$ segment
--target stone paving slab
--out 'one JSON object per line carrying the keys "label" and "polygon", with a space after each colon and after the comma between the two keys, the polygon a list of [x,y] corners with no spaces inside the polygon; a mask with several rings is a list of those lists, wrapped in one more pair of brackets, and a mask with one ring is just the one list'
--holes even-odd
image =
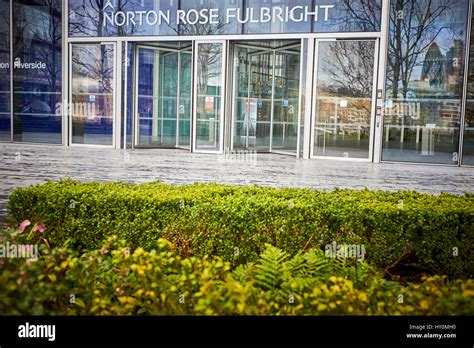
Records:
{"label": "stone paving slab", "polygon": [[277,187],[305,187],[319,189],[349,188],[358,189],[413,190],[436,194],[443,192],[461,194],[474,191],[474,168],[387,163],[378,164],[337,160],[305,160],[283,155],[271,154],[228,155],[194,154],[182,150],[154,149],[119,150],[101,148],[19,144],[0,144],[0,221],[4,221],[6,213],[5,206],[8,196],[14,188],[27,186],[49,180],[58,180],[70,177],[82,181],[121,181],[139,183],[159,180],[167,183],[176,185],[197,182],[215,182],[228,184],[272,186]]}

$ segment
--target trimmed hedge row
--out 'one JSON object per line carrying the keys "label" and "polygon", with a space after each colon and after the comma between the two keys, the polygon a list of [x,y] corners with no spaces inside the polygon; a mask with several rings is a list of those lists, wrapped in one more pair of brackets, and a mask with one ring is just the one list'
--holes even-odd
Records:
{"label": "trimmed hedge row", "polygon": [[99,247],[108,235],[116,235],[134,247],[140,246],[149,251],[159,238],[166,238],[176,245],[182,256],[218,255],[235,265],[255,260],[267,243],[293,254],[312,248],[323,248],[334,241],[339,244],[364,244],[368,261],[377,266],[388,269],[407,260],[421,271],[460,276],[471,277],[474,264],[472,249],[474,242],[474,195],[459,196],[444,194],[436,196],[409,191],[394,192],[359,190],[316,191],[309,189],[281,189],[250,186],[243,187],[212,184],[197,184],[186,186],[171,186],[161,183],[152,183],[139,185],[122,183],[82,183],[67,180],[14,190],[7,205],[14,224],[27,219],[44,223],[54,243],[61,244],[68,242],[76,249],[93,249]]}

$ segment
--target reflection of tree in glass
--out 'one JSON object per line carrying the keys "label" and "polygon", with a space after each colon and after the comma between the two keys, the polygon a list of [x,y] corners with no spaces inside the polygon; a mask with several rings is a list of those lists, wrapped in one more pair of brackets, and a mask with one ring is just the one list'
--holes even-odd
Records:
{"label": "reflection of tree in glass", "polygon": [[[221,54],[222,46],[219,44],[200,44],[198,50],[198,65],[199,69],[198,78],[198,93],[203,94],[218,94],[218,91],[211,92],[210,89],[211,85],[210,84],[212,80],[220,76],[221,72],[221,66],[220,62],[222,58]],[[213,87],[219,88],[220,86],[218,84]]]}
{"label": "reflection of tree in glass", "polygon": [[342,41],[328,44],[329,48],[323,58],[321,69],[328,76],[331,83],[327,88],[328,92],[353,97],[365,98],[372,95],[374,54],[374,45],[373,41]]}
{"label": "reflection of tree in glass", "polygon": [[[73,75],[86,78],[90,81],[94,81],[96,84],[97,90],[91,91],[87,89],[79,91],[82,93],[94,92],[95,93],[113,93],[113,62],[108,61],[113,55],[113,49],[108,45],[93,45],[79,45],[75,46],[72,58],[73,68]],[[98,49],[101,52],[97,52]]]}
{"label": "reflection of tree in glass", "polygon": [[387,81],[393,98],[401,97],[406,98],[409,90],[409,84],[412,79],[414,68],[422,64],[421,60],[432,46],[429,66],[424,66],[425,76],[432,75],[438,66],[438,74],[442,75],[443,69],[439,67],[440,62],[436,63],[432,60],[435,54],[433,44],[443,34],[455,37],[460,35],[456,30],[454,20],[450,22],[441,22],[442,18],[456,18],[454,8],[459,6],[459,2],[450,0],[395,0],[391,2],[390,21],[390,32]]}
{"label": "reflection of tree in glass", "polygon": [[[34,16],[33,22],[23,21],[23,28],[24,32],[30,32],[32,42],[40,49],[28,48],[35,52],[35,58],[46,64],[46,69],[39,69],[38,72],[43,80],[47,80],[49,85],[49,91],[56,92],[61,85],[61,39],[62,35],[61,10],[61,2],[58,0],[42,0],[41,4],[44,10],[43,16]],[[51,109],[56,101],[52,101]]]}
{"label": "reflection of tree in glass", "polygon": [[[34,93],[27,93],[23,99],[17,94],[14,106],[23,112],[51,113],[60,97],[56,92],[61,92],[61,21],[62,13],[60,0],[37,0],[33,6],[27,2],[16,3],[14,8],[13,27],[13,59],[18,60],[22,63],[39,63],[45,65],[32,69],[14,69],[15,91],[26,91]],[[47,93],[35,93],[40,90]]]}
{"label": "reflection of tree in glass", "polygon": [[382,2],[379,0],[341,0],[340,10],[332,14],[329,22],[327,26],[339,28],[337,31],[343,32],[348,31],[373,32],[380,31],[380,19],[382,7]]}
{"label": "reflection of tree in glass", "polygon": [[217,24],[213,24],[209,23],[203,24],[198,23],[193,25],[189,24],[185,25],[181,24],[179,26],[179,34],[185,36],[206,35],[210,35],[221,34],[225,33],[225,28],[230,25],[224,22],[226,21],[222,18],[223,19],[219,19]]}
{"label": "reflection of tree in glass", "polygon": [[[113,73],[114,65],[112,61],[113,53],[113,48],[109,45],[101,45],[93,44],[91,45],[77,45],[73,46],[72,63],[72,73],[74,77],[72,85],[73,93],[106,94],[113,94]],[[96,110],[102,112],[103,116],[110,116],[109,109],[110,105],[106,104],[108,99],[100,96],[95,101],[97,104]]]}
{"label": "reflection of tree in glass", "polygon": [[[88,36],[109,36],[115,34],[119,36],[131,35],[139,29],[135,26],[132,26],[128,31],[122,26],[117,26],[117,32],[112,33],[104,25],[105,18],[104,13],[104,7],[107,3],[107,0],[87,0],[83,1],[76,1],[78,5],[75,5],[73,1],[70,1],[69,15],[70,17],[70,25],[69,30],[71,35]],[[142,1],[138,0],[118,0],[115,9],[117,11],[125,11],[129,7],[140,6],[141,8]]]}

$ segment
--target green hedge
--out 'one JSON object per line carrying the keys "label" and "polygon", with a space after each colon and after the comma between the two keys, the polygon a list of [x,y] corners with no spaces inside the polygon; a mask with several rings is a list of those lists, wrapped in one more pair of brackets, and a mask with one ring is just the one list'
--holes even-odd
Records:
{"label": "green hedge", "polygon": [[149,252],[140,248],[130,251],[124,243],[110,238],[100,249],[88,251],[82,255],[76,251],[61,247],[49,248],[45,243],[41,245],[41,257],[35,261],[26,261],[22,259],[5,259],[0,276],[0,312],[4,315],[472,315],[474,311],[474,281],[470,279],[449,281],[443,276],[425,277],[420,284],[410,283],[406,285],[384,280],[379,273],[364,261],[350,267],[339,259],[329,259],[318,249],[296,254],[292,257],[279,249],[268,245],[255,262],[232,268],[230,264],[217,257],[199,257],[181,258],[167,240],[159,240],[155,249]]}
{"label": "green hedge", "polygon": [[250,186],[245,187],[210,184],[197,184],[186,186],[171,186],[161,183],[140,184],[110,183],[82,183],[66,180],[56,183],[52,182],[15,190],[10,197],[8,208],[14,224],[26,219],[44,223],[54,243],[61,244],[67,242],[77,249],[93,249],[99,247],[107,236],[116,235],[134,247],[140,246],[149,251],[160,237],[170,240],[177,248],[182,256],[218,255],[235,265],[255,260],[267,243],[293,254],[312,248],[322,248],[334,241],[340,244],[364,244],[368,261],[383,269],[408,261],[420,271],[470,277],[474,268],[472,249],[474,242],[474,195],[459,196],[444,194],[437,196],[408,191],[395,192],[360,190],[317,191],[308,189],[279,189]]}

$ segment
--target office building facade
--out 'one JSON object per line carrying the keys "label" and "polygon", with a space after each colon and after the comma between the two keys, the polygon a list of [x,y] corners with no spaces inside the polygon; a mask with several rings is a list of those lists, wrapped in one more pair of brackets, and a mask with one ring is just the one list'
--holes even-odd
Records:
{"label": "office building facade", "polygon": [[474,166],[474,33],[473,0],[91,0],[0,0],[0,142],[44,143],[62,146],[83,146],[85,157],[89,146],[109,147],[117,149],[166,148],[195,152],[222,154],[241,152],[279,153],[306,159],[328,158],[374,162],[402,162],[466,166]]}

